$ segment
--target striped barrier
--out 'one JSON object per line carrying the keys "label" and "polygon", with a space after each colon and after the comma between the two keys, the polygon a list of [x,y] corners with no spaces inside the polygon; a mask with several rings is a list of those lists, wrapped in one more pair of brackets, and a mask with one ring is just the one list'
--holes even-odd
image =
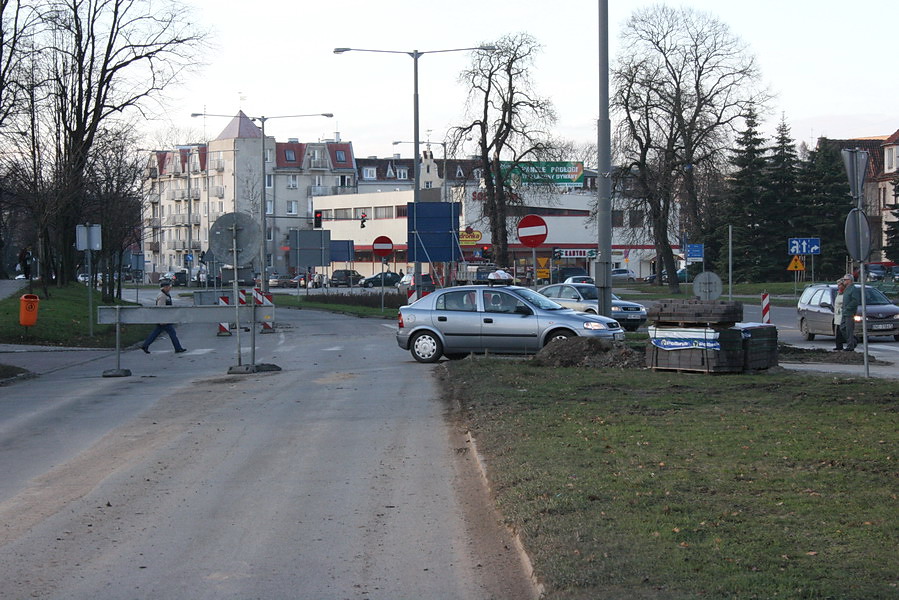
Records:
{"label": "striped barrier", "polygon": [[771,322],[770,311],[769,294],[765,290],[761,295],[762,321],[763,323],[770,324]]}
{"label": "striped barrier", "polygon": [[[217,336],[231,336],[232,334],[230,330],[230,322],[219,322],[218,325]],[[229,296],[219,296],[218,306],[229,306]]]}
{"label": "striped barrier", "polygon": [[[273,299],[273,295],[269,292],[263,292],[258,288],[253,288],[252,293],[254,303],[259,306],[274,306]],[[273,322],[263,321],[260,333],[274,333]]]}

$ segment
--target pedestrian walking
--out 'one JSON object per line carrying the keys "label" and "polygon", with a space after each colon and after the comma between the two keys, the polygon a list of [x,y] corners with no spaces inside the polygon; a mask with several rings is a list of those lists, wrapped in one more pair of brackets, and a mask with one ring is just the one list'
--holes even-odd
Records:
{"label": "pedestrian walking", "polygon": [[855,317],[859,306],[861,302],[860,290],[854,285],[852,274],[846,274],[843,278],[845,289],[842,295],[843,297],[841,311],[842,318],[841,323],[841,327],[846,351],[854,351],[857,344],[856,338],[854,330],[855,326]]}
{"label": "pedestrian walking", "polygon": [[842,314],[843,296],[845,289],[845,281],[842,277],[837,280],[837,292],[834,300],[833,311],[833,320],[835,336],[835,344],[834,351],[843,351],[845,340],[843,336],[842,325]]}
{"label": "pedestrian walking", "polygon": [[18,256],[18,261],[21,271],[26,279],[31,279],[31,269],[32,253],[30,247],[23,247]]}
{"label": "pedestrian walking", "polygon": [[[176,333],[174,325],[169,323],[158,324],[141,346],[143,352],[150,354],[149,347],[161,333],[165,332],[169,337],[174,347],[175,353],[182,353],[187,351],[180,343]],[[171,282],[167,280],[160,281],[160,291],[156,298],[155,306],[172,306],[173,302],[170,294],[171,286]]]}

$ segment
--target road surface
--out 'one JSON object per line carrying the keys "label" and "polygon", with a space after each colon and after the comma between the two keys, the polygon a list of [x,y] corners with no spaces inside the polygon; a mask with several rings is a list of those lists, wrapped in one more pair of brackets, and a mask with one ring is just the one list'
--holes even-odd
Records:
{"label": "road surface", "polygon": [[215,324],[182,326],[178,333],[189,352],[177,356],[165,337],[154,343],[151,356],[134,349],[123,354],[122,367],[132,370],[132,377],[102,378],[100,373],[115,366],[112,356],[2,388],[0,412],[0,598],[102,599],[107,598],[313,598],[320,599],[439,598],[444,599],[531,598],[536,594],[516,544],[492,513],[470,444],[447,417],[447,408],[437,399],[431,366],[419,365],[395,345],[392,320],[362,319],[312,311],[280,310],[277,333],[257,336],[257,362],[280,365],[282,372],[228,375],[228,367],[237,364],[236,338],[217,337]]}

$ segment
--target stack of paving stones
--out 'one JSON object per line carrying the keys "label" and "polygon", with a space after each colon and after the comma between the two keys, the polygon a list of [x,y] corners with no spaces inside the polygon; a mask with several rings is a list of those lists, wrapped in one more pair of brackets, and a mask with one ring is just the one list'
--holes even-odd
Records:
{"label": "stack of paving stones", "polygon": [[646,356],[646,366],[656,370],[669,370],[711,373],[738,373],[747,370],[765,369],[777,364],[777,335],[775,327],[763,324],[743,324],[743,305],[739,302],[691,300],[663,300],[648,310],[648,320],[651,325],[651,335],[658,339],[682,340],[683,346],[675,349],[665,349],[651,340],[647,347]]}

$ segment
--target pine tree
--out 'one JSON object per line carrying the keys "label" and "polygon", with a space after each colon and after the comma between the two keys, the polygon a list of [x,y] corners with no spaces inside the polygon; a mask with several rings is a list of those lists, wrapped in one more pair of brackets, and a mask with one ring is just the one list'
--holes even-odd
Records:
{"label": "pine tree", "polygon": [[786,258],[785,251],[789,237],[796,237],[793,233],[801,218],[802,210],[797,189],[798,165],[799,161],[794,140],[791,136],[790,128],[783,116],[777,128],[774,143],[769,152],[765,200],[764,205],[767,226],[763,246],[768,255],[768,259],[762,269],[762,275],[765,281],[788,280],[791,276],[784,266],[781,258]]}
{"label": "pine tree", "polygon": [[757,116],[752,107],[745,116],[746,129],[740,133],[735,141],[736,147],[729,162],[734,168],[722,211],[723,215],[717,237],[725,239],[721,247],[726,249],[727,226],[733,226],[733,275],[735,281],[761,281],[762,266],[769,258],[759,245],[766,237],[764,230],[765,220],[763,203],[766,187],[766,162],[764,154],[764,139],[758,135]]}
{"label": "pine tree", "polygon": [[821,137],[816,149],[809,152],[809,158],[800,167],[798,184],[801,200],[801,216],[796,219],[798,225],[792,237],[817,237],[821,239],[822,253],[816,259],[816,280],[833,280],[847,270],[847,254],[844,231],[845,218],[853,206],[847,178],[838,146]]}

